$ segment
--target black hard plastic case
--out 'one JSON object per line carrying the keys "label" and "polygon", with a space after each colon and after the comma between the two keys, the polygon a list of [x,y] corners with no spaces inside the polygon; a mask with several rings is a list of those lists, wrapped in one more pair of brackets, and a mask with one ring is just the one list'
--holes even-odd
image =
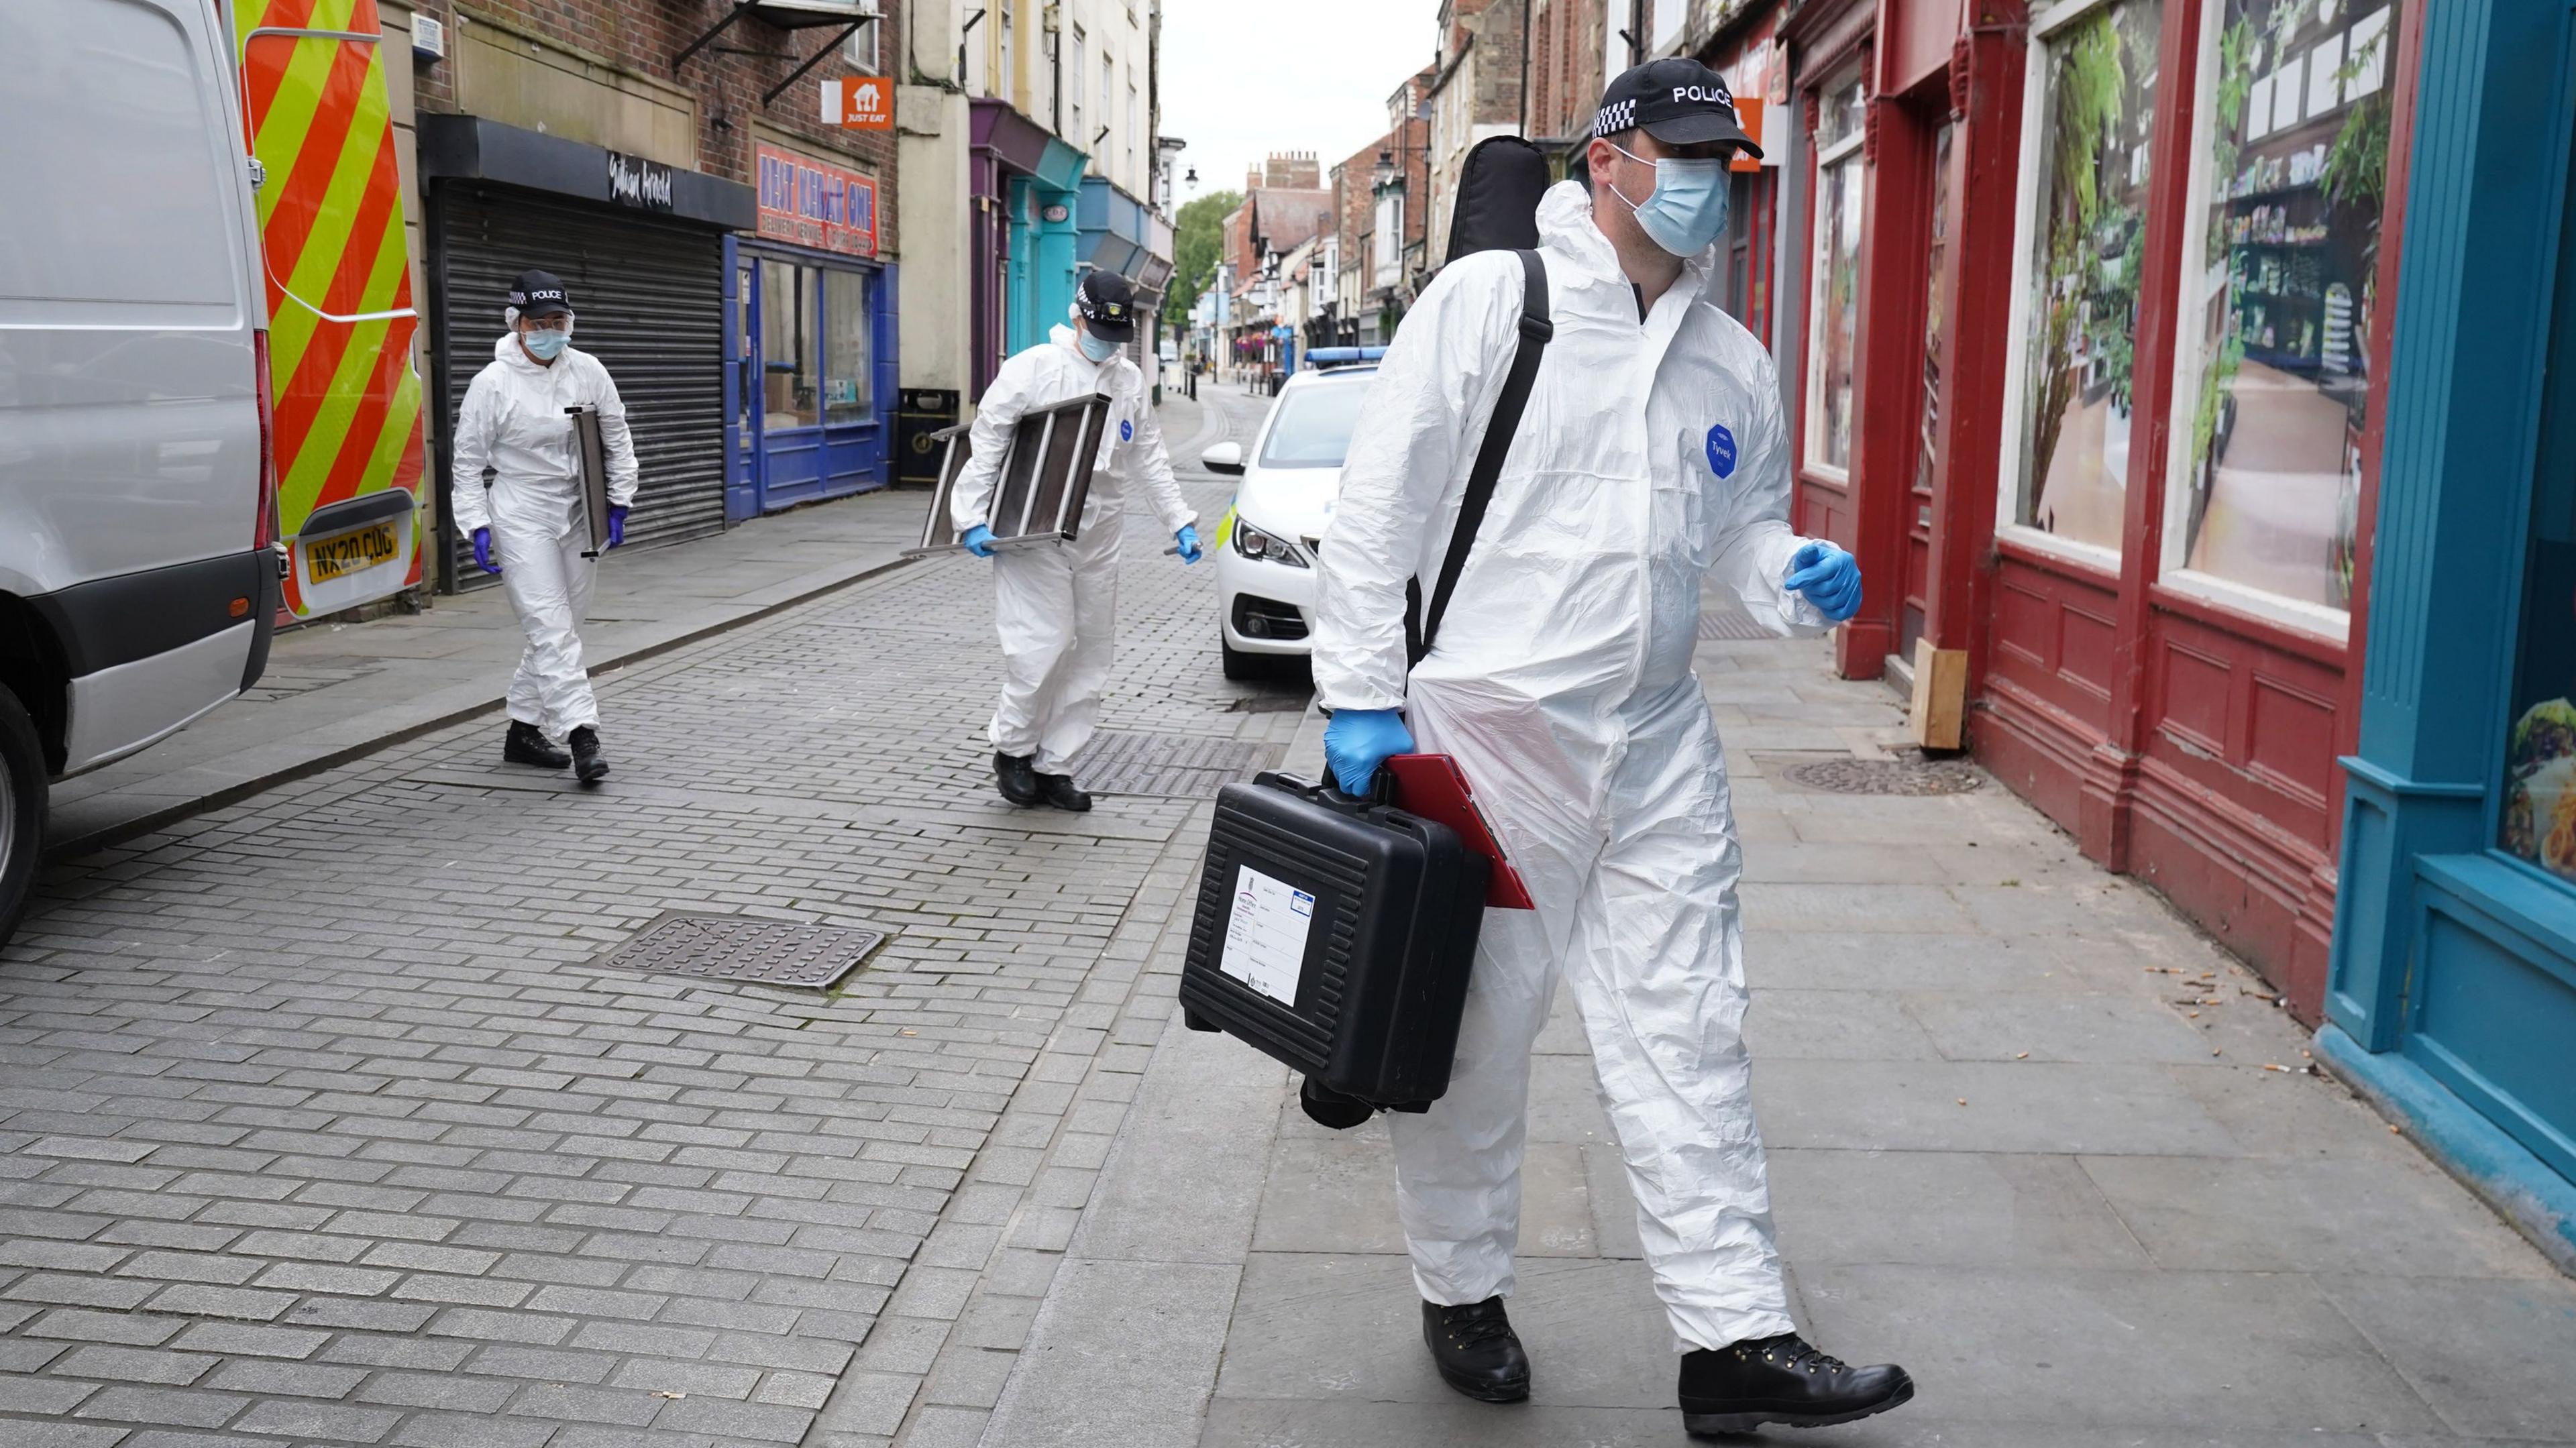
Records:
{"label": "black hard plastic case", "polygon": [[[1445,1093],[1487,891],[1488,862],[1445,826],[1383,803],[1353,800],[1292,775],[1265,773],[1219,792],[1179,994],[1189,1027],[1226,1032],[1334,1090],[1381,1107],[1418,1109]],[[1264,991],[1245,978],[1256,923],[1272,989]],[[1297,962],[1292,994],[1280,974],[1292,952]]]}

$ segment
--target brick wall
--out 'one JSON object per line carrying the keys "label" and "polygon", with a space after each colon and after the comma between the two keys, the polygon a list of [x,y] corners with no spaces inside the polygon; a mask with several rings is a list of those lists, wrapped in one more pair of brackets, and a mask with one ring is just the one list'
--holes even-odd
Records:
{"label": "brick wall", "polygon": [[[449,58],[415,67],[417,105],[421,112],[451,112],[459,109],[455,71],[463,38],[458,31],[480,23],[544,42],[593,63],[615,79],[681,88],[696,102],[696,169],[746,184],[754,184],[754,120],[789,134],[816,152],[847,158],[878,181],[879,252],[890,259],[898,254],[895,132],[847,131],[821,123],[818,98],[822,78],[864,73],[836,56],[823,60],[764,108],[760,97],[805,59],[834,42],[838,27],[786,31],[757,20],[739,21],[674,73],[671,59],[731,9],[730,0],[417,0],[417,9],[449,24]],[[869,25],[877,34],[878,73],[891,73],[902,52],[899,0],[883,0],[884,15]]]}

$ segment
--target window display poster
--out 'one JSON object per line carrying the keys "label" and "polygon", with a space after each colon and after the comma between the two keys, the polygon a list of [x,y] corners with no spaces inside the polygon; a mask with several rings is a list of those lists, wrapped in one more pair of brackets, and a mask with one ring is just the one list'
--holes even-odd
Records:
{"label": "window display poster", "polygon": [[2144,259],[2144,221],[2149,193],[2162,0],[2114,0],[2050,35],[2037,57],[2049,120],[2039,173],[2036,213],[2028,225],[2024,413],[2018,504],[2020,522],[2081,543],[2116,551],[2123,544],[2138,290]]}
{"label": "window display poster", "polygon": [[2190,238],[2207,275],[2225,278],[2222,294],[2184,318],[2174,397],[2191,412],[2188,434],[2177,415],[2168,563],[2304,607],[2327,630],[2352,597],[2362,481],[2362,441],[2374,379],[2368,372],[2392,96],[2358,82],[2388,42],[2386,7],[2359,24],[2345,20],[2353,8],[2298,0],[2207,0],[2204,56],[2218,74],[2197,98],[2194,161],[2206,178],[2207,211]]}

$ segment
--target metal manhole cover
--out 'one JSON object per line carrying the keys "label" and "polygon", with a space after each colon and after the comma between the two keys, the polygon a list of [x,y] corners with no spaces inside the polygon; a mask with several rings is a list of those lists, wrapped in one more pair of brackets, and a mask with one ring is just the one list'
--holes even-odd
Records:
{"label": "metal manhole cover", "polygon": [[1211,798],[1220,787],[1276,763],[1280,752],[1274,744],[1201,736],[1101,732],[1072,763],[1073,776],[1088,791],[1099,794],[1195,798]]}
{"label": "metal manhole cover", "polygon": [[1777,779],[1814,792],[1854,795],[1903,796],[1937,796],[1967,793],[1979,789],[1982,779],[1975,767],[1963,762],[1904,758],[1885,760],[1850,758],[1813,758],[1795,762],[1766,763]]}
{"label": "metal manhole cover", "polygon": [[646,925],[632,940],[596,959],[593,964],[703,980],[817,989],[829,988],[858,967],[887,938],[886,933],[737,916],[708,916],[665,913]]}
{"label": "metal manhole cover", "polygon": [[1777,641],[1779,637],[1743,612],[1732,609],[1712,610],[1702,612],[1699,622],[1699,637],[1704,640],[1749,641]]}

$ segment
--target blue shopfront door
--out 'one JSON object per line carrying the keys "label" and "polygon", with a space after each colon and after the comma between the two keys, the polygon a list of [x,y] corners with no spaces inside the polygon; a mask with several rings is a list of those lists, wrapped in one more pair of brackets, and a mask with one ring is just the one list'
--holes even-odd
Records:
{"label": "blue shopfront door", "polygon": [[801,249],[736,242],[737,382],[728,433],[732,443],[729,501],[745,515],[886,486],[891,480],[890,441],[895,398],[896,340],[893,270]]}

